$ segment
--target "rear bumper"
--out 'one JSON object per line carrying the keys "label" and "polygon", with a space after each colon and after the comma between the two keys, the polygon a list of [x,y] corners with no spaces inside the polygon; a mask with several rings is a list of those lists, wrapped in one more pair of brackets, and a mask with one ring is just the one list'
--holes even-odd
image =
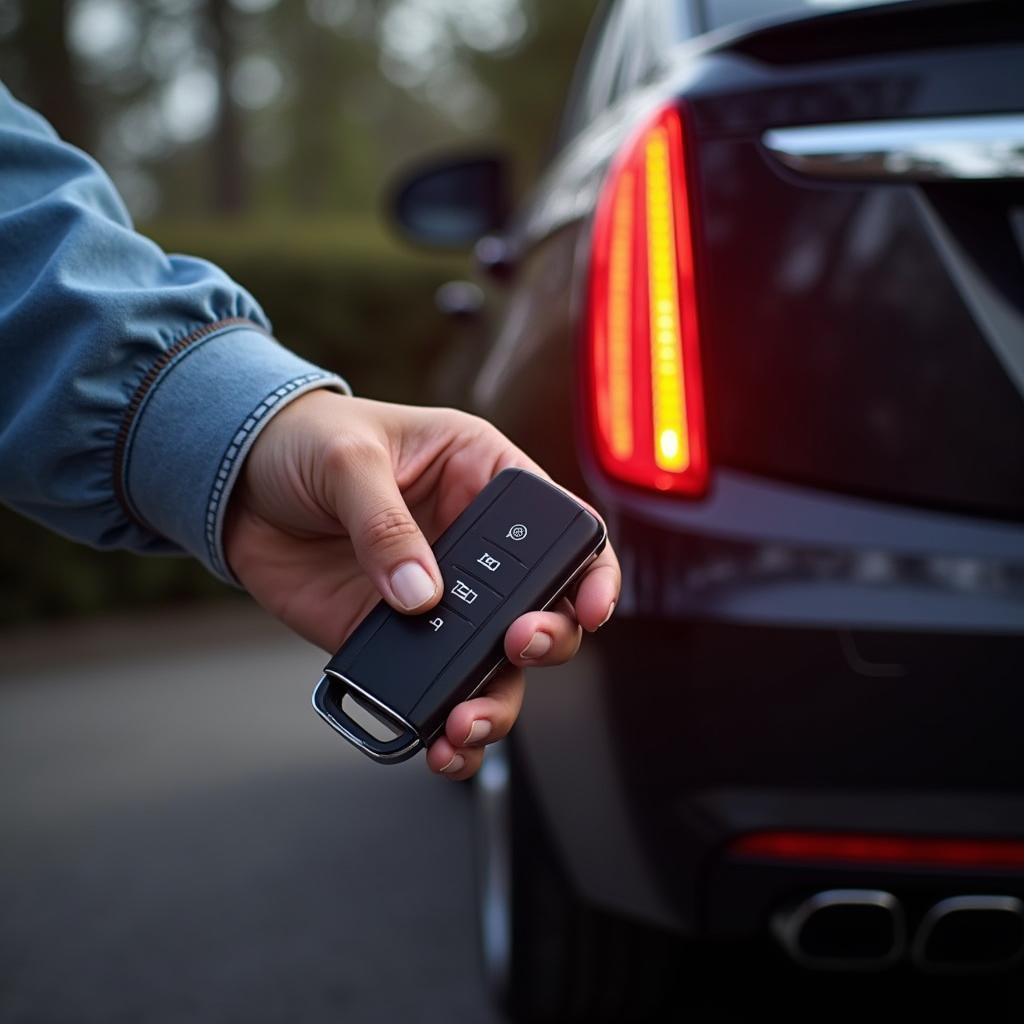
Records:
{"label": "rear bumper", "polygon": [[708,498],[700,502],[671,501],[611,488],[600,480],[593,489],[625,568],[622,610],[636,618],[679,618],[785,626],[1010,632],[1024,632],[1024,524],[985,520],[886,504],[783,483],[732,470],[719,470]]}
{"label": "rear bumper", "polygon": [[[576,886],[593,903],[693,934],[743,935],[763,929],[770,911],[810,884],[832,887],[917,878],[913,869],[862,871],[855,866],[753,863],[729,854],[732,839],[759,829],[1024,838],[1024,760],[1019,753],[1019,724],[1024,718],[1024,608],[1020,596],[1022,530],[1002,524],[980,524],[806,493],[737,476],[723,482],[704,506],[679,506],[604,504],[626,576],[623,603],[612,625],[588,641],[577,661],[532,687],[518,735],[546,815]],[[976,878],[925,871],[927,885],[981,884]]]}

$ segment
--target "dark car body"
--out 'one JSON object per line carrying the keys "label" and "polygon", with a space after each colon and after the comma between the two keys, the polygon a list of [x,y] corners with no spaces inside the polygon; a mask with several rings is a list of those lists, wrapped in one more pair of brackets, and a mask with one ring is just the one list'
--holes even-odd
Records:
{"label": "dark car body", "polygon": [[[623,567],[622,598],[611,624],[588,639],[575,662],[533,684],[515,738],[514,764],[577,901],[693,940],[752,939],[786,929],[786,914],[826,891],[885,892],[899,901],[900,953],[873,966],[908,961],[931,909],[948,899],[977,895],[1024,900],[1024,743],[1024,12],[1014,3],[910,2],[823,12],[819,6],[715,29],[694,5],[627,0],[607,8],[583,59],[559,147],[543,177],[496,241],[504,277],[490,286],[486,325],[446,367],[447,386],[602,511]],[[686,138],[710,478],[703,496],[667,495],[612,479],[596,458],[584,367],[594,212],[612,160],[652,112],[668,104],[680,109]],[[1006,132],[1001,158],[979,166],[958,142],[980,125]],[[821,836],[869,840],[863,851],[814,843]],[[828,946],[819,966],[872,966],[837,954]],[[941,146],[930,153],[912,142],[932,129]],[[509,784],[500,764],[492,771],[491,795]],[[888,141],[869,135],[878,126],[896,130]]]}

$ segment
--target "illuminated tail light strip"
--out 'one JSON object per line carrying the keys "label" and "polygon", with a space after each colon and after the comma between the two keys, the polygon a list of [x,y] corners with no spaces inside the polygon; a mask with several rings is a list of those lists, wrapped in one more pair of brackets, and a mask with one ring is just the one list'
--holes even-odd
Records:
{"label": "illuminated tail light strip", "polygon": [[596,211],[590,282],[589,354],[595,445],[602,467],[615,477],[640,486],[698,496],[706,489],[708,472],[693,261],[693,246],[680,114],[674,107],[661,111],[623,151],[611,169]]}
{"label": "illuminated tail light strip", "polygon": [[682,472],[691,464],[686,426],[684,376],[680,339],[679,306],[668,135],[664,126],[659,125],[650,131],[645,147],[647,202],[648,270],[650,301],[650,317],[651,373],[655,462],[663,471]]}
{"label": "illuminated tail light strip", "polygon": [[614,204],[608,288],[607,362],[609,404],[606,428],[611,448],[617,458],[625,460],[633,456],[634,436],[632,425],[631,347],[632,321],[633,263],[632,245],[635,193],[634,174],[627,172],[623,176]]}
{"label": "illuminated tail light strip", "polygon": [[1024,840],[985,840],[855,834],[787,832],[761,832],[744,835],[729,845],[730,853],[745,858],[778,861],[864,865],[935,866],[957,868],[998,869],[1024,869]]}

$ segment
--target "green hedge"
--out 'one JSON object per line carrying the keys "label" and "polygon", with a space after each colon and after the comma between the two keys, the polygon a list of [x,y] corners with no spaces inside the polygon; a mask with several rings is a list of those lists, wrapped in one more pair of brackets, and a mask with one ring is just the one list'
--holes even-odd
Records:
{"label": "green hedge", "polygon": [[[465,260],[415,252],[386,237],[379,227],[369,223],[265,224],[207,222],[200,224],[157,224],[146,231],[168,250],[203,256],[223,267],[257,297],[273,321],[276,336],[301,354],[344,375],[358,394],[398,401],[417,401],[427,368],[446,344],[450,329],[433,307],[433,292],[446,280],[465,273]],[[232,594],[190,559],[142,558],[119,552],[96,552],[58,537],[0,507],[0,580],[0,624]]]}
{"label": "green hedge", "polygon": [[388,236],[374,223],[359,222],[336,224],[153,225],[149,232],[165,249],[204,256],[221,266],[254,294],[271,317],[277,338],[301,354],[346,376],[357,393],[399,401],[414,401],[421,396],[416,385],[447,340],[450,328],[434,308],[432,295],[441,282],[466,273],[466,260],[415,251]]}

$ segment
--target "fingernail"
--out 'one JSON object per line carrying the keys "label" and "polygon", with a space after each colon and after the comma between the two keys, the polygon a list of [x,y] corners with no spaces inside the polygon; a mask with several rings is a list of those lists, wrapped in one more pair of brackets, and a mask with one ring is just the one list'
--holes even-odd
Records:
{"label": "fingernail", "polygon": [[456,753],[449,762],[441,770],[442,773],[449,774],[455,774],[462,770],[465,764],[464,756]]}
{"label": "fingernail", "polygon": [[520,657],[524,659],[535,659],[540,657],[547,653],[551,647],[552,643],[551,637],[545,633],[541,632],[535,632],[527,645],[521,652]]}
{"label": "fingernail", "polygon": [[484,740],[492,731],[492,724],[489,720],[480,719],[473,722],[465,740],[464,745],[470,745]]}
{"label": "fingernail", "polygon": [[598,625],[594,630],[599,629],[609,621],[613,614],[617,603],[613,601],[610,605],[607,613],[603,620]]}
{"label": "fingernail", "polygon": [[402,564],[394,570],[390,577],[390,584],[394,596],[403,607],[410,610],[419,607],[432,598],[436,590],[436,584],[427,572],[418,562],[410,561]]}

